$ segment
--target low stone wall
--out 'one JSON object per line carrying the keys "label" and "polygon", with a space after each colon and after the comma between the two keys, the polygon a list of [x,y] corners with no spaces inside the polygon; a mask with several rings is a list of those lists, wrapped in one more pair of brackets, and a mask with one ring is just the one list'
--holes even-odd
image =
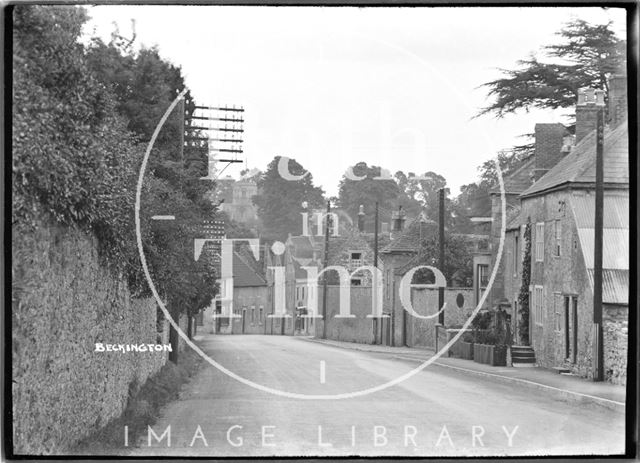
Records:
{"label": "low stone wall", "polygon": [[[12,357],[14,449],[17,454],[50,454],[61,453],[81,439],[120,415],[127,403],[129,392],[136,389],[165,364],[169,352],[95,352],[95,343],[122,344],[157,344],[156,302],[149,299],[131,299],[126,282],[116,278],[98,262],[96,241],[79,230],[42,225],[35,231],[13,228],[12,269]],[[167,321],[160,339],[168,344]]]}

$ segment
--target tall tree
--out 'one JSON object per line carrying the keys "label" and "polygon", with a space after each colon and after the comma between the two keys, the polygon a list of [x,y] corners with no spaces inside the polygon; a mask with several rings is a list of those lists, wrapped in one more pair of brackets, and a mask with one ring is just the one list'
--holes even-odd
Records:
{"label": "tall tree", "polygon": [[557,34],[561,42],[544,47],[545,58],[539,59],[533,55],[518,62],[518,68],[513,70],[502,70],[505,77],[488,82],[481,86],[489,88],[488,95],[495,98],[493,102],[479,111],[478,115],[492,114],[499,118],[521,109],[526,110],[533,108],[570,108],[576,104],[578,90],[585,87],[601,88],[608,92],[607,77],[621,68],[626,63],[625,52],[626,42],[615,35],[611,22],[602,25],[589,23],[581,19],[575,19],[564,26]]}
{"label": "tall tree", "polygon": [[[285,240],[289,234],[298,235],[302,233],[302,214],[303,210],[302,203],[307,202],[310,208],[322,208],[324,204],[324,192],[321,188],[314,185],[312,174],[309,173],[299,180],[287,180],[280,175],[278,167],[281,157],[277,155],[269,164],[266,171],[258,180],[258,188],[259,194],[252,199],[257,207],[258,216],[262,223],[262,237],[269,240]],[[291,176],[299,176],[307,172],[296,160],[290,159],[288,168]]]}

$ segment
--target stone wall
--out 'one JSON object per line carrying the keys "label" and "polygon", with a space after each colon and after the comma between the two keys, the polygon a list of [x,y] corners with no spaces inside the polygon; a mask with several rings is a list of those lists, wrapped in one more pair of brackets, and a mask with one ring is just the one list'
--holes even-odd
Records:
{"label": "stone wall", "polygon": [[628,307],[624,306],[605,305],[603,314],[604,322],[604,354],[605,376],[607,380],[615,384],[626,384],[628,344]]}
{"label": "stone wall", "polygon": [[[474,310],[473,288],[445,288],[445,295],[445,327],[462,326]],[[438,321],[438,315],[428,319],[421,319],[406,313],[406,345],[410,347],[422,347],[435,348],[435,326]],[[414,311],[420,315],[424,316],[436,314],[438,310],[438,290],[429,288],[412,288],[412,302]]]}
{"label": "stone wall", "polygon": [[12,268],[12,357],[14,449],[17,454],[53,454],[62,452],[84,437],[120,415],[126,405],[130,391],[134,391],[166,363],[168,352],[95,352],[95,343],[132,344],[167,342],[168,332],[165,320],[163,333],[159,335],[156,322],[156,305],[153,300],[131,299],[126,283],[116,278],[99,263],[95,239],[78,230],[42,224],[34,231],[13,227]]}
{"label": "stone wall", "polygon": [[[339,297],[340,287],[336,285],[331,285],[327,287],[327,316],[325,321],[326,325],[326,338],[340,341],[372,344],[374,339],[373,336],[373,320],[365,316],[372,314],[372,287],[354,286],[350,288],[351,314],[356,316],[353,318],[335,318],[339,313]],[[323,305],[323,294],[322,287],[319,287],[318,294],[318,310],[321,314]],[[323,324],[322,320],[318,320],[315,324],[317,337],[322,337]]]}

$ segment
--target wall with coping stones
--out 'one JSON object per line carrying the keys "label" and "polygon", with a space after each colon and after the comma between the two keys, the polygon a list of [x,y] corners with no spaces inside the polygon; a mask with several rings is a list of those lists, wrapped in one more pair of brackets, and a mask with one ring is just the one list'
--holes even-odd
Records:
{"label": "wall with coping stones", "polygon": [[12,270],[12,373],[13,385],[14,451],[18,454],[54,454],[63,452],[76,442],[120,415],[125,408],[130,390],[134,391],[166,363],[168,352],[95,352],[95,343],[129,344],[154,344],[160,340],[168,344],[167,321],[159,339],[156,321],[156,305],[152,299],[132,299],[124,280],[116,278],[98,262],[96,240],[80,230],[40,224],[34,232],[13,227]]}

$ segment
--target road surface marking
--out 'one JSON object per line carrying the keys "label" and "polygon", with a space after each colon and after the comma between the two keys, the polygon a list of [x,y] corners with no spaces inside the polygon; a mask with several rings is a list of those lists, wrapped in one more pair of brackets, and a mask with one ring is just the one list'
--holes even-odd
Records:
{"label": "road surface marking", "polygon": [[325,367],[326,365],[324,360],[321,360],[320,363],[320,383],[323,384],[324,384],[326,379],[325,376]]}

